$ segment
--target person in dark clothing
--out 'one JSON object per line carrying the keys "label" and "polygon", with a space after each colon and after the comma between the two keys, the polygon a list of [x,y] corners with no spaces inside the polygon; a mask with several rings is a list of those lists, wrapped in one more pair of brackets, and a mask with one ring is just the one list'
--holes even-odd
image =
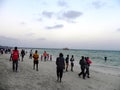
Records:
{"label": "person in dark clothing", "polygon": [[25,52],[22,48],[21,53],[21,60],[22,62],[25,55]]}
{"label": "person in dark clothing", "polygon": [[74,63],[73,64],[74,58],[73,54],[70,60],[71,62],[71,71],[73,71]]}
{"label": "person in dark clothing", "polygon": [[63,69],[65,68],[65,64],[63,54],[61,53],[60,52],[59,57],[58,56],[56,60],[57,70],[57,81],[60,81],[61,82],[63,74]]}
{"label": "person in dark clothing", "polygon": [[79,78],[82,74],[83,75],[83,79],[85,79],[86,74],[85,73],[86,65],[86,61],[83,55],[81,59],[80,59],[79,63],[81,67],[81,72],[78,74]]}
{"label": "person in dark clothing", "polygon": [[68,54],[65,60],[66,62],[66,73],[68,71],[69,61],[69,56]]}

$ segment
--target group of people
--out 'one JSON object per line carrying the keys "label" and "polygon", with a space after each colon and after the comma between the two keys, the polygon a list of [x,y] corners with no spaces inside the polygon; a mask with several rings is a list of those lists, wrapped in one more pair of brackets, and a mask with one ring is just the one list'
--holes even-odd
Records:
{"label": "group of people", "polygon": [[[67,55],[67,56],[64,60],[64,57],[62,53],[61,54],[60,52],[59,57],[56,58],[56,62],[57,70],[56,69],[57,73],[57,81],[60,81],[61,82],[63,74],[64,69],[65,69],[67,73],[68,69],[69,63],[69,55]],[[83,75],[83,79],[85,79],[86,75],[89,79],[90,78],[89,74],[90,76],[89,70],[90,64],[93,62],[88,58],[90,57],[86,57],[82,56],[79,62],[79,63],[81,67],[81,72],[78,74],[79,78],[82,74]],[[71,63],[71,71],[73,71],[74,63],[73,64],[74,60],[74,56],[72,55],[70,59]]]}
{"label": "group of people", "polygon": [[[74,56],[72,55],[70,59],[69,58],[69,56],[68,54],[66,58],[65,59],[62,53],[61,54],[60,52],[59,57],[56,58],[56,64],[57,68],[56,69],[57,77],[57,81],[61,81],[60,82],[62,81],[63,71],[66,70],[64,71],[68,72],[69,60],[70,60],[71,64],[70,67],[71,65],[71,71],[73,71],[74,63]],[[89,58],[90,57],[86,57],[82,56],[79,62],[79,63],[81,67],[81,71],[78,75],[80,78],[82,74],[83,78],[84,80],[86,76],[89,78],[90,78],[89,67],[92,62]],[[18,52],[17,48],[16,46],[12,52],[11,57],[13,62],[12,66],[13,64],[13,73],[14,71],[17,72],[18,66],[19,54],[19,50]],[[34,54],[33,52],[32,55],[30,55],[33,59],[33,67],[34,71],[36,68],[36,71],[38,71],[39,57],[38,51],[36,49]],[[23,50],[21,50],[21,58],[22,56],[21,60],[22,62],[25,54],[25,51]],[[47,57],[44,57],[44,61],[46,58]],[[47,51],[43,52],[46,53],[46,52]]]}
{"label": "group of people", "polygon": [[[45,50],[44,53],[41,55],[40,60],[42,61],[45,60],[43,61],[48,61],[48,60],[52,61],[52,55],[49,55]],[[32,59],[33,57],[33,55],[32,57],[33,53],[31,49],[30,52],[29,58]]]}

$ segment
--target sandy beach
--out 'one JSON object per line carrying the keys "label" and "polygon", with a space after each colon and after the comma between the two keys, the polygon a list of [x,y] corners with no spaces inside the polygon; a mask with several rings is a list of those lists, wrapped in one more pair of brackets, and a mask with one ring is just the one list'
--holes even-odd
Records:
{"label": "sandy beach", "polygon": [[[33,60],[28,58],[28,55],[26,55],[23,62],[19,61],[19,63],[18,72],[13,72],[12,69],[12,62],[10,61],[9,60],[10,55],[8,54],[3,54],[5,55],[0,55],[0,90],[120,90],[120,75],[106,73],[102,73],[96,70],[92,70],[96,68],[91,66],[93,69],[90,70],[91,74],[91,78],[86,78],[85,80],[79,77],[78,76],[79,71],[80,73],[80,68],[77,66],[74,67],[74,72],[71,72],[70,70],[70,66],[68,72],[64,72],[63,78],[61,83],[56,81],[57,80],[56,71],[56,66],[55,61],[49,61],[45,62],[43,61],[39,61],[39,71],[33,70]],[[120,70],[118,71],[119,73],[120,71]],[[102,67],[101,69],[103,69]]]}

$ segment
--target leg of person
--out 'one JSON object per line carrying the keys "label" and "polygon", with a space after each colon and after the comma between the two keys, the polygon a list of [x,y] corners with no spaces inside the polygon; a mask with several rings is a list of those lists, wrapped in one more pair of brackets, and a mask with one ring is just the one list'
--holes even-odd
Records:
{"label": "leg of person", "polygon": [[90,78],[90,77],[89,74],[90,76],[89,70],[89,66],[87,72],[87,77]]}
{"label": "leg of person", "polygon": [[58,67],[57,69],[57,81],[59,81],[60,75],[60,71]]}
{"label": "leg of person", "polygon": [[36,71],[38,71],[38,61],[36,61]]}
{"label": "leg of person", "polygon": [[33,61],[33,68],[35,71],[35,61]]}
{"label": "leg of person", "polygon": [[81,66],[81,71],[78,75],[80,78],[83,73],[83,68]]}
{"label": "leg of person", "polygon": [[15,65],[16,63],[16,73],[18,69],[18,61],[17,59]]}
{"label": "leg of person", "polygon": [[13,66],[12,64],[13,68],[13,73],[15,69],[15,62],[13,60]]}
{"label": "leg of person", "polygon": [[83,75],[83,79],[85,79],[86,73],[85,72],[85,68],[83,68],[82,73]]}
{"label": "leg of person", "polygon": [[61,82],[63,74],[63,69],[61,69],[60,72],[60,82]]}
{"label": "leg of person", "polygon": [[68,71],[68,63],[66,63],[66,71]]}

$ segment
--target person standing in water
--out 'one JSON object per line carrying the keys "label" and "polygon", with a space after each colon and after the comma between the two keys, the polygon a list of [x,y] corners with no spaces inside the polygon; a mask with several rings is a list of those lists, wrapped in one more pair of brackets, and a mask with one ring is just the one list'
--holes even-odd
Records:
{"label": "person standing in water", "polygon": [[21,60],[22,62],[25,55],[25,52],[22,48],[21,53]]}
{"label": "person standing in water", "polygon": [[107,57],[104,57],[105,63],[107,61]]}
{"label": "person standing in water", "polygon": [[66,62],[66,72],[68,72],[69,60],[69,56],[68,54],[65,60]]}
{"label": "person standing in water", "polygon": [[39,60],[38,62],[39,56],[37,51],[37,49],[33,55],[34,60],[33,63],[33,69],[35,69],[35,64],[36,66],[36,71],[38,71],[38,66]]}
{"label": "person standing in water", "polygon": [[64,58],[62,53],[61,54],[60,52],[59,57],[57,57],[56,62],[57,69],[56,67],[57,71],[56,69],[57,73],[57,81],[61,81],[60,82],[62,81],[63,71],[63,70],[65,66]]}
{"label": "person standing in water", "polygon": [[73,64],[74,58],[73,54],[70,60],[71,62],[71,70],[73,73],[74,62]]}
{"label": "person standing in water", "polygon": [[47,52],[45,50],[43,54],[44,58],[44,61],[48,60],[47,59]]}
{"label": "person standing in water", "polygon": [[32,59],[32,55],[33,53],[31,48],[29,58]]}

